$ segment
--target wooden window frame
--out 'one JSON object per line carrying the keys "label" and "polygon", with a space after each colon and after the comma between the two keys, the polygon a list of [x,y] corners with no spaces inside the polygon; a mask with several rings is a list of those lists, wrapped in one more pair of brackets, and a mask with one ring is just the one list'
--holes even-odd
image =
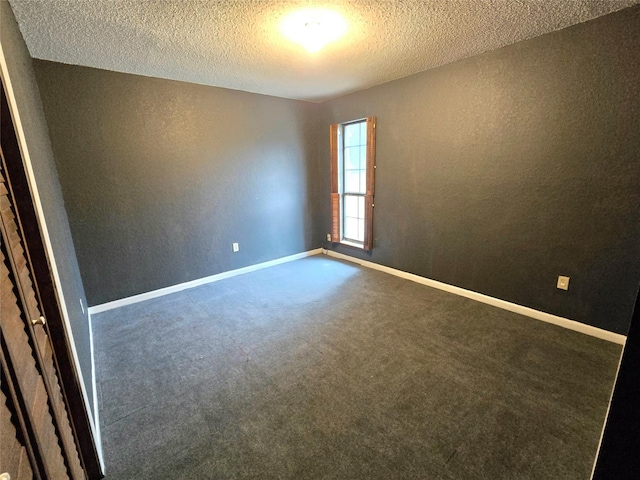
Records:
{"label": "wooden window frame", "polygon": [[[367,117],[362,119],[330,125],[330,164],[331,186],[331,238],[333,243],[339,243],[369,251],[373,250],[373,217],[375,186],[375,139],[376,117]],[[344,126],[363,121],[366,125],[366,192],[361,195],[364,199],[365,206],[364,219],[364,239],[362,244],[345,238],[343,232],[343,198],[345,194],[342,181],[344,141]]]}

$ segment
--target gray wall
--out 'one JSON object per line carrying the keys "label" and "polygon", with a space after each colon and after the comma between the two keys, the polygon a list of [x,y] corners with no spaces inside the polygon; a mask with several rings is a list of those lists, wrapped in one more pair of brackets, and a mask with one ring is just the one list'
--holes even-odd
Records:
{"label": "gray wall", "polygon": [[[640,8],[636,7],[609,16],[344,97],[323,104],[323,157],[328,159],[328,124],[374,115],[378,117],[374,250],[370,256],[349,247],[336,247],[342,252],[619,333],[626,334],[640,277]],[[558,290],[555,285],[558,274],[571,276],[569,292]],[[324,208],[324,233],[330,232],[328,193]],[[328,163],[323,173],[324,191],[329,192]]]}
{"label": "gray wall", "polygon": [[79,300],[87,304],[64,204],[39,93],[31,59],[8,2],[0,0],[0,39],[24,132],[49,234],[66,303],[73,336],[90,405],[93,409],[92,376],[88,319],[87,314],[82,312]]}
{"label": "gray wall", "polygon": [[[37,75],[89,305],[94,305],[320,247],[321,203],[325,201],[318,179],[323,171],[317,156],[317,114],[319,105],[223,89],[35,60]],[[231,242],[239,242],[241,251],[232,254]]]}

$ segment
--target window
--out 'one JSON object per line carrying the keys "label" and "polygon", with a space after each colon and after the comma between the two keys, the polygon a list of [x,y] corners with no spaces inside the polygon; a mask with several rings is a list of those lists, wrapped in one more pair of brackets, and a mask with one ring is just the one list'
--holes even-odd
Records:
{"label": "window", "polygon": [[375,162],[375,116],[366,119],[331,125],[330,132],[331,167],[332,241],[360,247],[366,250],[371,250],[373,245],[373,233],[372,229]]}

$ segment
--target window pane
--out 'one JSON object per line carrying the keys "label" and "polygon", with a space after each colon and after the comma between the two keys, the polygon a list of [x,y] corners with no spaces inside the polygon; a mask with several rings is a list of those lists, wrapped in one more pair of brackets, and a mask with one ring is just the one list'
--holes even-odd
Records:
{"label": "window pane", "polygon": [[360,144],[360,123],[352,124],[345,125],[344,130],[344,143],[345,147],[352,146],[356,146]]}
{"label": "window pane", "polygon": [[361,151],[360,147],[346,147],[344,150],[344,157],[345,169],[349,170],[350,169],[357,169],[361,168],[360,165],[360,157]]}
{"label": "window pane", "polygon": [[359,147],[360,152],[359,157],[360,161],[360,165],[359,169],[366,170],[367,165],[366,164],[366,145],[362,145],[364,146]]}
{"label": "window pane", "polygon": [[356,197],[358,200],[358,217],[362,219],[364,219],[365,213],[365,201],[364,197]]}
{"label": "window pane", "polygon": [[352,193],[359,193],[360,192],[359,188],[359,184],[360,170],[346,170],[345,173],[345,184],[344,191]]}
{"label": "window pane", "polygon": [[362,219],[358,221],[358,235],[357,240],[364,242],[364,219]]}
{"label": "window pane", "polygon": [[358,240],[358,219],[348,217],[344,219],[344,237],[348,239],[353,239]]}
{"label": "window pane", "polygon": [[364,240],[365,229],[364,229],[366,182],[366,121],[358,121],[357,123],[343,124],[342,153],[340,160],[341,181],[340,192],[342,196],[341,213],[342,217],[343,239],[362,243]]}
{"label": "window pane", "polygon": [[350,196],[345,195],[344,200],[345,216],[352,217],[359,217],[359,201],[360,197]]}

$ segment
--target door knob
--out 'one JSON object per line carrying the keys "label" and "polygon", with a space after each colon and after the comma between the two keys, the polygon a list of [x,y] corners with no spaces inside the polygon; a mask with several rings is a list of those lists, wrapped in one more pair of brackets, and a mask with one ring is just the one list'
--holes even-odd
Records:
{"label": "door knob", "polygon": [[[33,326],[40,325],[45,325],[46,321],[44,317],[45,316],[40,316],[40,317],[36,319],[32,319],[31,322]],[[0,480],[4,480],[1,476],[0,479]]]}

